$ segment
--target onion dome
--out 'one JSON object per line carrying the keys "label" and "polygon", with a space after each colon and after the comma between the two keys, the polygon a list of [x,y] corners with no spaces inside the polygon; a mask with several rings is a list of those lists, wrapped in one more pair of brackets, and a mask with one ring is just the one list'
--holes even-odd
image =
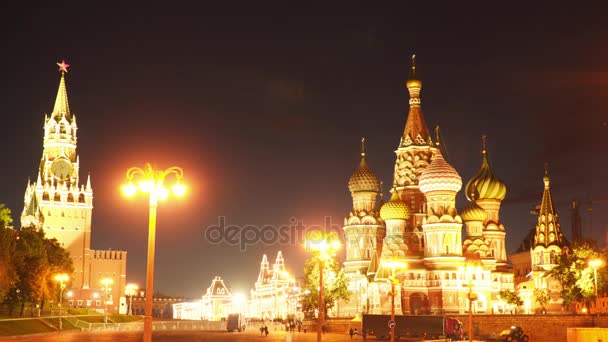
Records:
{"label": "onion dome", "polygon": [[472,200],[475,193],[477,194],[476,199],[494,199],[502,201],[506,195],[506,185],[498,177],[494,175],[490,167],[487,155],[486,142],[486,137],[485,134],[482,138],[482,164],[476,176],[473,177],[467,184],[465,188],[465,192],[467,199]]}
{"label": "onion dome", "polygon": [[378,192],[379,186],[379,181],[377,177],[374,173],[368,166],[366,161],[365,142],[365,138],[362,138],[361,159],[359,167],[358,167],[350,178],[348,184],[349,190],[352,192],[363,192],[367,191],[372,192]]}
{"label": "onion dome", "polygon": [[487,215],[486,211],[476,203],[473,199],[468,206],[464,209],[460,215],[464,222],[473,221],[483,221],[486,219]]}
{"label": "onion dome", "polygon": [[449,191],[458,192],[462,186],[462,179],[455,169],[443,158],[440,149],[437,149],[436,154],[432,157],[430,165],[424,169],[419,178],[419,187],[421,192],[426,193],[434,191]]}
{"label": "onion dome", "polygon": [[393,189],[393,192],[390,200],[382,205],[380,212],[381,219],[385,221],[388,220],[406,220],[409,218],[410,212],[409,208],[405,202],[401,200],[396,190]]}

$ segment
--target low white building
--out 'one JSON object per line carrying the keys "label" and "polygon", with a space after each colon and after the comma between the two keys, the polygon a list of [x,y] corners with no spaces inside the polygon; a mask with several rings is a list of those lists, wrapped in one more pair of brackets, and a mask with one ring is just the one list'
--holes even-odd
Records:
{"label": "low white building", "polygon": [[216,276],[207,290],[204,296],[198,301],[173,304],[173,318],[177,319],[192,320],[200,320],[219,321],[226,318],[231,311],[233,306],[233,300],[243,301],[241,298],[234,298],[220,277]]}

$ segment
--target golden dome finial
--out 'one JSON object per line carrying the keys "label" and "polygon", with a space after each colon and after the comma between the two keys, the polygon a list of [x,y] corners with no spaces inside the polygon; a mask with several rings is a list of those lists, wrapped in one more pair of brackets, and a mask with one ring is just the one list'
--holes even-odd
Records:
{"label": "golden dome finial", "polygon": [[414,53],[411,58],[412,60],[412,77],[410,78],[415,79],[416,77],[416,75],[415,70],[416,72],[415,59],[416,55]]}
{"label": "golden dome finial", "polygon": [[[414,54],[413,53],[411,60],[412,60],[411,69],[411,74],[406,84],[407,87],[410,92],[411,96],[418,99],[421,86],[421,81],[419,81],[416,77],[416,68],[415,59],[416,55]],[[413,89],[416,89],[413,93],[412,92]]]}
{"label": "golden dome finial", "polygon": [[484,156],[487,152],[487,136],[486,134],[482,134],[482,154],[484,154]]}
{"label": "golden dome finial", "polygon": [[439,130],[439,126],[438,124],[435,128],[436,142],[436,146],[439,147],[440,145],[440,137]]}
{"label": "golden dome finial", "polygon": [[361,142],[361,157],[364,158],[365,158],[366,153],[365,142],[365,137],[362,137]]}

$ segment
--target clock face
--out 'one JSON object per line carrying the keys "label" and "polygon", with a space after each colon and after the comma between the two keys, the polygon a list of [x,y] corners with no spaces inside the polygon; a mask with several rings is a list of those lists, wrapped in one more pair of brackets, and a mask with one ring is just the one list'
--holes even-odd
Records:
{"label": "clock face", "polygon": [[72,170],[72,165],[68,160],[61,158],[63,159],[58,159],[53,162],[51,166],[51,170],[54,177],[61,180],[65,180],[69,178],[71,174]]}

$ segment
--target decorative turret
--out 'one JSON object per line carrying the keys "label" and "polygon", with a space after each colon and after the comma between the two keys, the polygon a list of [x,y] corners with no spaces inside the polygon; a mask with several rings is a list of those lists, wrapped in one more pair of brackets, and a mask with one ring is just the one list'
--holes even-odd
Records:
{"label": "decorative turret", "polygon": [[[423,222],[423,230],[425,234],[425,257],[431,258],[430,263],[435,263],[432,258],[440,256],[455,257],[462,257],[462,239],[461,235],[462,221],[456,210],[455,203],[456,193],[462,188],[462,179],[458,173],[443,157],[440,149],[437,149],[430,164],[421,174],[419,183],[420,189],[427,199],[427,215]],[[449,258],[450,262],[457,259]]]}
{"label": "decorative turret", "polygon": [[401,141],[400,147],[404,147],[413,145],[422,146],[432,146],[432,141],[426,123],[422,114],[420,93],[422,86],[422,82],[416,78],[416,74],[415,55],[412,55],[411,75],[406,84],[408,90],[410,95],[409,104],[409,110],[408,117]]}
{"label": "decorative turret", "polygon": [[352,196],[353,202],[353,207],[355,212],[365,211],[366,212],[373,212],[376,208],[376,200],[379,189],[379,181],[376,175],[368,166],[366,159],[365,138],[362,138],[361,143],[361,159],[358,167],[349,179],[348,186]]}
{"label": "decorative turret", "polygon": [[563,235],[561,230],[561,226],[558,220],[558,215],[555,210],[550,187],[550,178],[547,165],[545,169],[545,174],[543,178],[544,188],[539,214],[535,237],[535,246],[542,246],[547,247],[551,245],[556,245],[562,247],[568,244]]}
{"label": "decorative turret", "polygon": [[538,270],[549,270],[557,264],[559,257],[565,247],[569,246],[569,242],[565,238],[562,233],[560,224],[558,219],[558,215],[554,208],[552,196],[550,188],[550,178],[548,168],[548,164],[545,164],[545,174],[543,178],[544,189],[534,236],[534,245],[531,252],[532,256],[532,268]]}
{"label": "decorative turret", "polygon": [[257,282],[259,283],[263,283],[268,282],[268,281],[270,277],[270,269],[266,254],[264,254],[261,262],[260,269]]}
{"label": "decorative turret", "polygon": [[506,186],[492,171],[488,160],[486,142],[486,135],[482,135],[482,163],[478,172],[467,184],[465,188],[465,196],[471,201],[474,196],[479,205],[487,211],[487,220],[497,223],[499,222],[499,213],[501,201],[505,198],[507,189]]}
{"label": "decorative turret", "polygon": [[393,188],[391,199],[382,206],[380,210],[380,215],[386,226],[386,236],[383,242],[382,257],[388,256],[390,257],[401,256],[405,256],[409,248],[405,243],[404,237],[406,220],[409,218],[409,209],[404,201],[400,199],[397,191]]}

